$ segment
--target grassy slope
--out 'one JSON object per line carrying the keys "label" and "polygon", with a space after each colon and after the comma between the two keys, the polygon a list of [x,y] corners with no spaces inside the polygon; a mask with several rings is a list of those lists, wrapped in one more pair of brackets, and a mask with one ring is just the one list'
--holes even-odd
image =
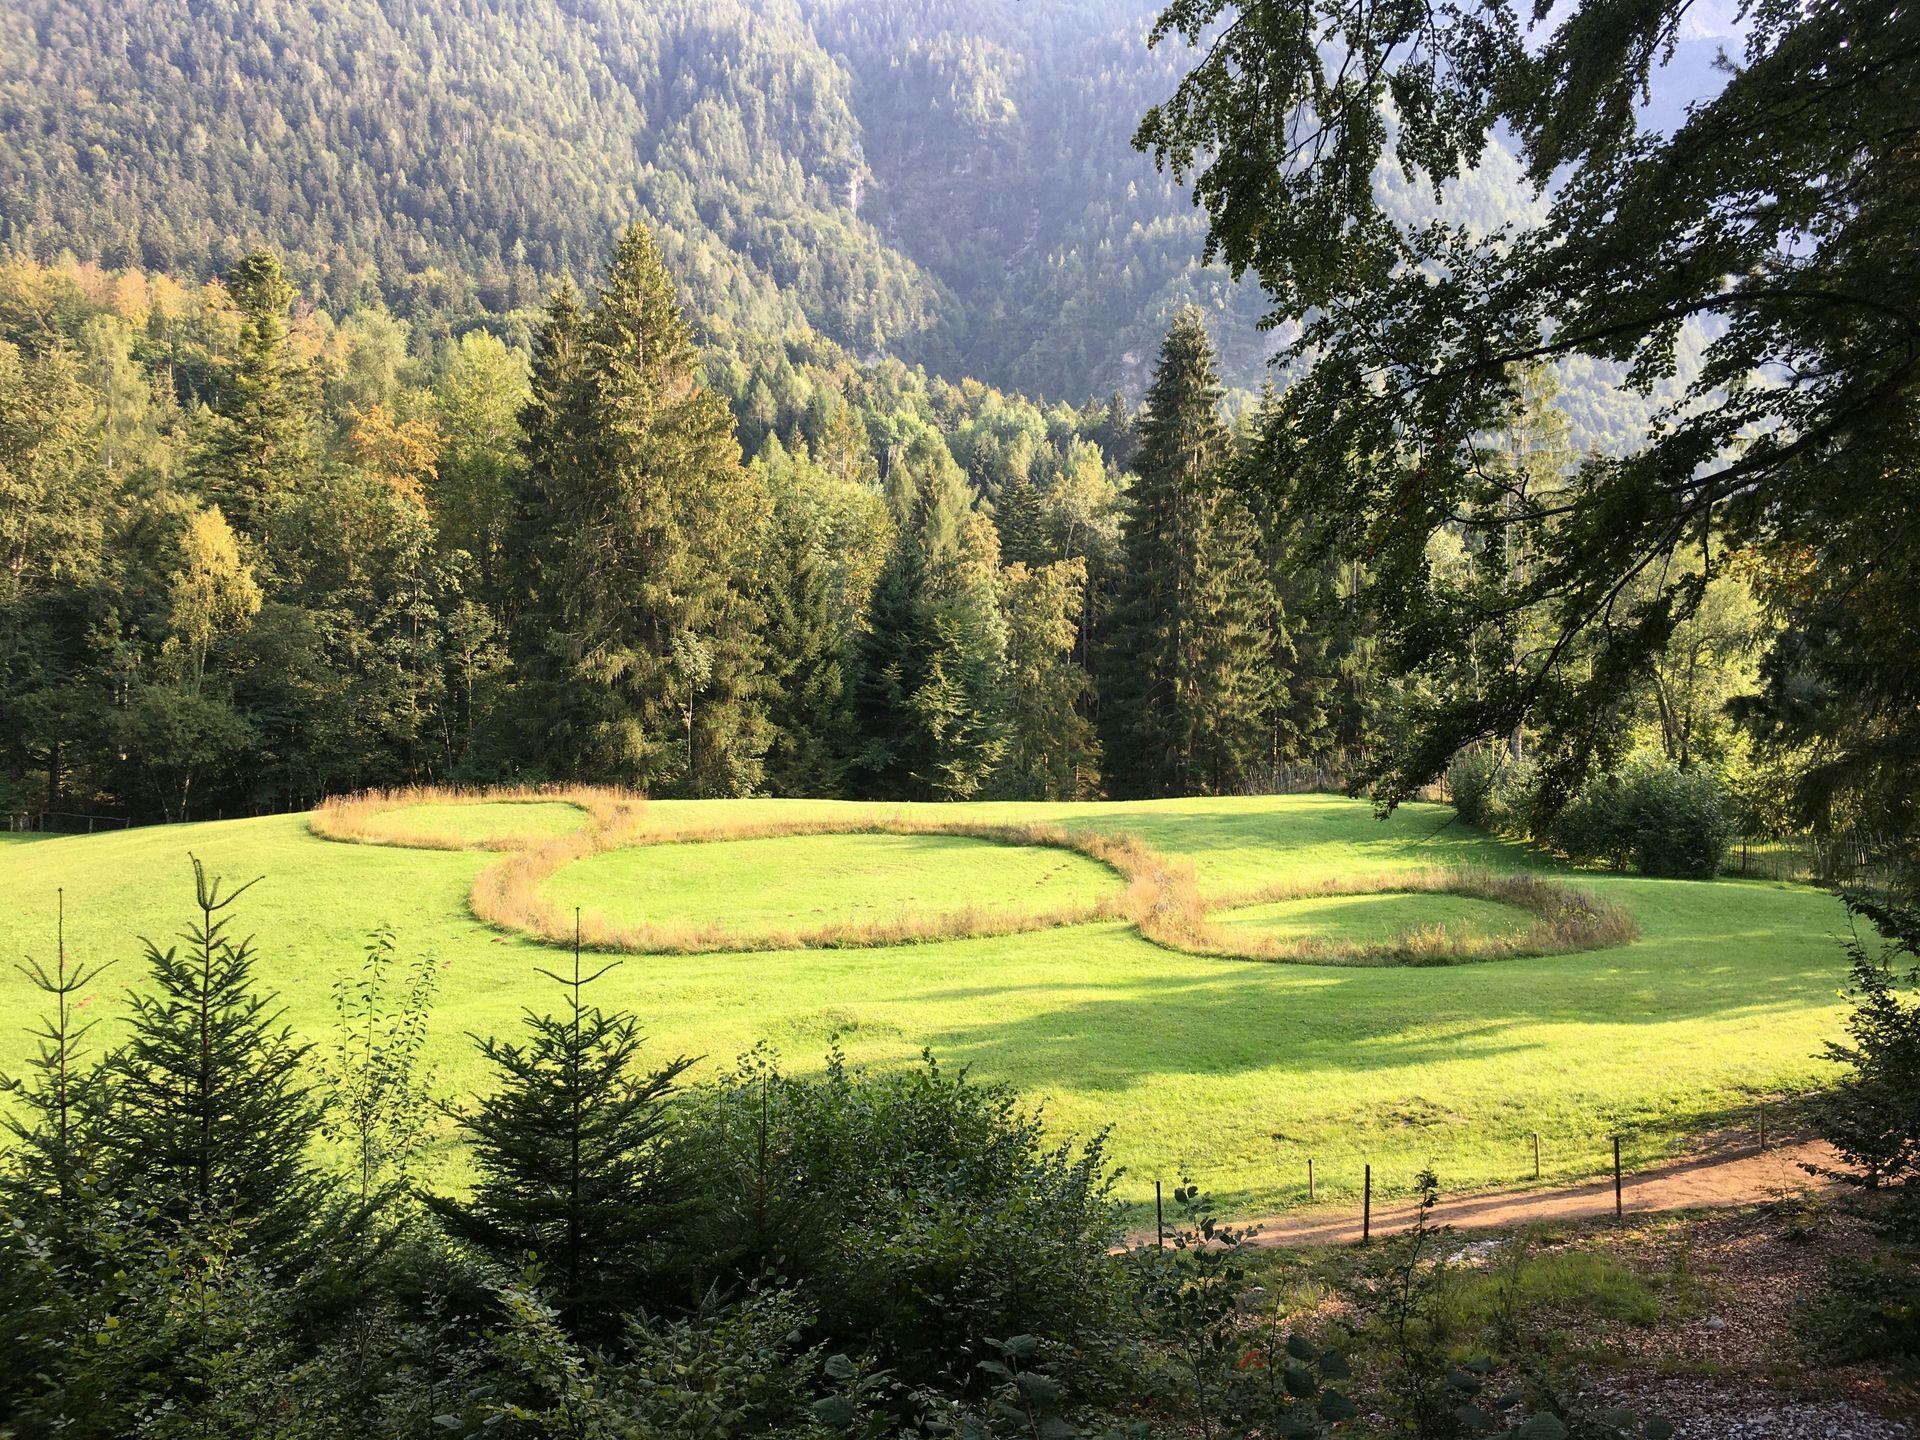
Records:
{"label": "grassy slope", "polygon": [[[1812,1053],[1840,1018],[1839,906],[1818,892],[1743,882],[1702,883],[1582,877],[1638,915],[1642,940],[1619,951],[1441,969],[1334,969],[1225,962],[1160,951],[1119,922],[990,940],[778,955],[629,958],[602,983],[601,1000],[638,1009],[659,1053],[698,1053],[721,1065],[764,1036],[798,1068],[814,1065],[836,1032],[855,1059],[897,1064],[923,1047],[1043,1098],[1061,1131],[1111,1126],[1128,1198],[1151,1197],[1153,1177],[1193,1176],[1241,1211],[1295,1201],[1311,1151],[1324,1195],[1353,1194],[1364,1156],[1384,1190],[1399,1191],[1430,1161],[1450,1186],[1511,1181],[1528,1168],[1527,1132],[1540,1130],[1550,1176],[1598,1170],[1611,1128],[1630,1127],[1629,1157],[1648,1158],[1753,1092],[1817,1079]],[[484,1082],[464,1036],[512,1027],[522,1004],[557,1001],[535,972],[554,952],[482,929],[465,912],[464,891],[488,854],[398,850],[318,841],[298,818],[279,817],[44,841],[0,850],[0,953],[50,953],[56,887],[66,886],[71,948],[89,957],[124,956],[98,1001],[112,1015],[119,988],[141,978],[133,935],[175,932],[190,905],[189,849],[230,877],[268,877],[242,904],[261,947],[261,976],[283,991],[291,1023],[311,1037],[326,1033],[329,982],[355,964],[364,931],[383,922],[447,967],[432,1046],[444,1090],[461,1094]],[[1527,866],[1534,858],[1453,824],[1435,807],[1409,807],[1382,825],[1363,804],[1317,796],[1113,806],[975,806],[982,818],[1059,819],[1133,831],[1164,851],[1190,856],[1209,891],[1244,891],[1276,877],[1464,861]],[[844,804],[762,801],[655,804],[651,821],[846,812]],[[24,980],[0,973],[0,1007],[24,1022],[35,1002]],[[24,1032],[0,1029],[0,1068],[13,1068],[27,1051]]]}

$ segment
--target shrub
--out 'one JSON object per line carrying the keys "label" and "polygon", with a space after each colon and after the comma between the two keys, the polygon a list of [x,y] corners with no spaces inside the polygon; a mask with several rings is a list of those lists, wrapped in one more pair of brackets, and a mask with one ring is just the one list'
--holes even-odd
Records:
{"label": "shrub", "polygon": [[1577,862],[1602,864],[1656,876],[1703,879],[1715,876],[1735,832],[1733,807],[1721,780],[1707,769],[1651,760],[1632,763],[1619,772],[1588,783],[1546,829],[1545,842]]}
{"label": "shrub", "polygon": [[1451,802],[1460,819],[1469,824],[1492,828],[1494,807],[1501,768],[1499,757],[1488,747],[1474,746],[1457,753],[1449,765],[1446,777]]}
{"label": "shrub", "polygon": [[708,1250],[737,1283],[782,1281],[797,1287],[815,1318],[815,1335],[830,1348],[866,1354],[905,1384],[958,1392],[978,1384],[986,1337],[1026,1335],[1084,1350],[1118,1320],[1117,1278],[1104,1256],[1120,1232],[1101,1135],[1079,1146],[1048,1144],[1039,1114],[1020,1107],[1011,1088],[976,1084],[932,1060],[904,1073],[868,1074],[851,1069],[836,1051],[819,1079],[786,1077],[760,1053],[695,1102],[684,1137],[710,1179]]}

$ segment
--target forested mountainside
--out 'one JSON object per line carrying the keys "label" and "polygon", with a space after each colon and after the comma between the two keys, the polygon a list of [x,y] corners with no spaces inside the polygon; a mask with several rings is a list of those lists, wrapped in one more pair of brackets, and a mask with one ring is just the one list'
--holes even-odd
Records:
{"label": "forested mountainside", "polygon": [[[590,280],[616,233],[636,217],[651,224],[695,321],[736,334],[774,336],[810,327],[867,359],[887,354],[936,372],[1075,403],[1119,388],[1138,396],[1171,315],[1188,302],[1208,310],[1227,384],[1257,388],[1270,347],[1255,292],[1200,264],[1205,224],[1184,191],[1130,145],[1139,116],[1170,93],[1189,56],[1177,43],[1146,47],[1154,0],[659,0],[330,0],[242,5],[191,0],[11,0],[0,28],[0,251],[206,279],[261,245],[283,255],[303,292],[338,315],[377,300],[435,339],[482,316],[534,308],[561,274]],[[1490,228],[1535,204],[1510,157],[1498,149],[1451,199],[1462,222]],[[1565,375],[1562,394],[1581,440],[1602,446],[1646,414],[1601,376]],[[1398,206],[1425,207],[1430,197],[1385,178]],[[1707,46],[1682,48],[1693,89]]]}

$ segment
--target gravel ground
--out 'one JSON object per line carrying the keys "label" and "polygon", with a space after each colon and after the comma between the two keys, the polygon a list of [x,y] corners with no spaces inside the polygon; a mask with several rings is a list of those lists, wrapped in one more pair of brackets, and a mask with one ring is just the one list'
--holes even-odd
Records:
{"label": "gravel ground", "polygon": [[1917,1434],[1911,1425],[1849,1401],[1787,1399],[1757,1386],[1688,1379],[1637,1384],[1629,1395],[1603,1385],[1599,1392],[1667,1420],[1676,1427],[1676,1440],[1909,1440]]}

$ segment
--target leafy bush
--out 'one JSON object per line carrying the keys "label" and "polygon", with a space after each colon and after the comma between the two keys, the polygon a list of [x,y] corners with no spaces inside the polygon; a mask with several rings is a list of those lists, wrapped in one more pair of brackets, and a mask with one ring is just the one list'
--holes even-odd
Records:
{"label": "leafy bush", "polygon": [[1459,751],[1449,765],[1446,777],[1451,802],[1459,818],[1469,824],[1493,828],[1493,812],[1501,769],[1499,757],[1491,750],[1481,745]]}
{"label": "leafy bush", "polygon": [[821,1078],[796,1079],[780,1072],[763,1052],[749,1057],[738,1073],[694,1102],[686,1121],[684,1145],[709,1179],[704,1245],[726,1282],[784,1283],[796,1288],[815,1317],[814,1334],[831,1348],[864,1352],[904,1384],[956,1393],[977,1385],[987,1337],[1025,1335],[1088,1352],[1119,1322],[1118,1282],[1104,1256],[1120,1231],[1102,1135],[1077,1146],[1046,1141],[1039,1113],[1022,1109],[1010,1087],[973,1084],[964,1071],[946,1072],[932,1059],[905,1073],[869,1074],[853,1070],[836,1051]]}
{"label": "leafy bush", "polygon": [[1461,820],[1490,830],[1524,836],[1530,831],[1536,774],[1531,762],[1510,760],[1500,746],[1476,746],[1457,753],[1447,770],[1447,786],[1454,807]]}
{"label": "leafy bush", "polygon": [[1735,832],[1734,809],[1723,783],[1711,772],[1698,766],[1682,768],[1664,761],[1646,760],[1633,762],[1618,773],[1591,781],[1549,825],[1543,837],[1549,845],[1579,863],[1597,863],[1654,876],[1703,879],[1715,876]]}

